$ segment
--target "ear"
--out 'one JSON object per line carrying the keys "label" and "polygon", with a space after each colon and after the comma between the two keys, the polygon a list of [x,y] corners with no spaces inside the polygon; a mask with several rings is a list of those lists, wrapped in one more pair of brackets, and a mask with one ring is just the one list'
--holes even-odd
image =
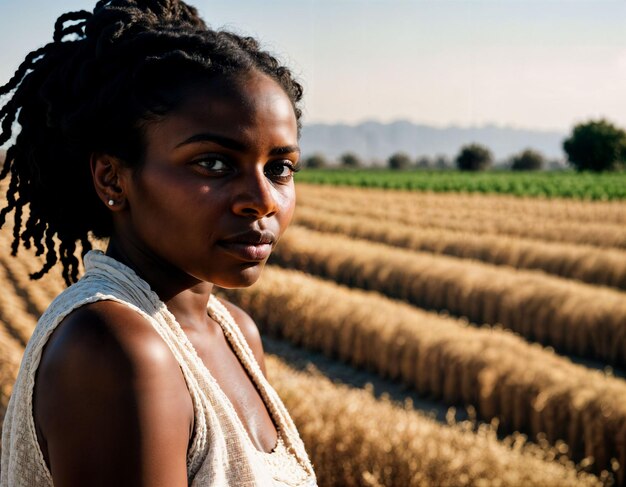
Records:
{"label": "ear", "polygon": [[95,153],[91,155],[90,163],[92,176],[96,192],[99,197],[108,208],[113,211],[118,211],[126,207],[127,203],[126,198],[126,192],[125,188],[128,171],[120,159],[106,154]]}

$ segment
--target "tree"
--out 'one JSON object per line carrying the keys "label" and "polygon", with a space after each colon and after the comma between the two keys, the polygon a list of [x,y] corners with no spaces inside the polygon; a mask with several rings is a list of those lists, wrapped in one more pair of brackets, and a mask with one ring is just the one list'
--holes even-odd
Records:
{"label": "tree", "polygon": [[530,171],[542,169],[545,163],[545,157],[539,152],[532,149],[525,149],[520,153],[514,156],[513,155],[511,169],[515,171]]}
{"label": "tree", "polygon": [[435,157],[435,160],[434,165],[437,169],[442,170],[446,170],[451,169],[453,168],[453,164],[449,157],[443,154],[440,154]]}
{"label": "tree", "polygon": [[404,170],[408,169],[411,165],[411,160],[410,156],[405,153],[401,152],[397,152],[389,157],[387,162],[390,169],[399,170]]}
{"label": "tree", "polygon": [[362,164],[360,158],[355,154],[351,152],[347,152],[340,156],[340,163],[342,167],[349,168],[359,168]]}
{"label": "tree", "polygon": [[319,153],[316,153],[311,155],[304,159],[304,167],[314,169],[324,168],[328,166],[327,160],[323,154]]}
{"label": "tree", "polygon": [[563,148],[567,155],[569,164],[579,171],[589,170],[594,171],[618,170],[626,167],[626,132],[606,120],[602,119],[579,124],[574,127],[572,134],[563,144]]}
{"label": "tree", "polygon": [[462,147],[456,158],[456,164],[458,169],[465,171],[479,171],[484,170],[491,166],[493,162],[493,157],[491,152],[487,147],[474,143]]}
{"label": "tree", "polygon": [[422,169],[430,169],[434,165],[430,158],[426,156],[421,156],[419,157],[418,157],[415,164],[417,168]]}

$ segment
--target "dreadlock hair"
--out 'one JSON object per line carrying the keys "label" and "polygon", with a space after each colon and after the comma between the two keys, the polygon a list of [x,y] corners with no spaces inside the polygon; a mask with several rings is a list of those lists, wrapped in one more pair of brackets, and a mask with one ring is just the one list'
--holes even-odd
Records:
{"label": "dreadlock hair", "polygon": [[[0,147],[12,138],[16,119],[21,129],[8,149],[0,175],[0,182],[10,174],[6,207],[0,211],[0,229],[10,211],[14,213],[12,255],[16,255],[21,243],[26,249],[34,245],[38,256],[45,254],[45,262],[41,270],[31,275],[31,279],[39,279],[60,260],[63,266],[63,277],[68,285],[77,280],[79,262],[75,255],[78,242],[82,247],[82,255],[92,248],[89,237],[106,238],[112,233],[112,216],[97,197],[92,181],[89,162],[92,153],[105,153],[116,157],[134,169],[141,164],[143,153],[142,127],[171,111],[181,100],[181,87],[195,80],[221,75],[235,76],[255,69],[271,77],[281,86],[292,101],[299,131],[301,112],[297,105],[302,96],[302,86],[293,79],[291,72],[267,52],[262,50],[255,39],[208,28],[194,8],[179,0],[100,0],[92,12],[80,11],[65,13],[55,23],[53,42],[28,54],[9,82],[0,88],[0,95],[5,101],[0,111]],[[26,204],[29,208],[26,222],[22,222]]]}

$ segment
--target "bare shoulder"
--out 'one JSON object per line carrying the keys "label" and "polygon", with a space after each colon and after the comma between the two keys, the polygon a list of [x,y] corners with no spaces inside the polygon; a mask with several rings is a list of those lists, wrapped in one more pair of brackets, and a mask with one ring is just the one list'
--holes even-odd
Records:
{"label": "bare shoulder", "polygon": [[[107,361],[107,371],[113,365],[117,365],[122,357],[138,359],[139,364],[145,360],[156,359],[160,362],[168,362],[169,355],[160,353],[168,347],[147,320],[140,314],[129,307],[115,301],[98,301],[78,308],[65,317],[57,327],[46,346],[45,354],[48,360],[42,362],[51,365],[58,363],[53,359],[61,360],[60,366],[70,360],[80,359],[86,356],[93,360],[93,353],[113,361]],[[171,360],[175,362],[174,357],[170,354]]]}
{"label": "bare shoulder", "polygon": [[162,479],[153,485],[186,486],[186,455],[193,412],[191,400],[177,362],[167,345],[144,317],[125,305],[110,301],[101,301],[84,306],[69,314],[59,325],[46,345],[36,376],[34,412],[40,443],[52,472],[55,485],[76,485],[88,479],[99,479],[102,485],[137,485],[148,478]]}
{"label": "bare shoulder", "polygon": [[260,332],[254,320],[242,309],[224,298],[218,298],[230,313],[244,336],[263,372],[266,375],[264,352]]}
{"label": "bare shoulder", "polygon": [[48,379],[59,385],[70,385],[74,382],[81,380],[89,384],[96,378],[99,388],[108,385],[108,380],[114,380],[113,388],[148,379],[168,381],[179,378],[184,381],[174,357],[166,344],[147,320],[140,314],[123,304],[111,301],[99,301],[81,307],[69,314],[58,326],[45,347],[41,362],[38,369],[38,376],[45,378],[45,373],[52,373]]}

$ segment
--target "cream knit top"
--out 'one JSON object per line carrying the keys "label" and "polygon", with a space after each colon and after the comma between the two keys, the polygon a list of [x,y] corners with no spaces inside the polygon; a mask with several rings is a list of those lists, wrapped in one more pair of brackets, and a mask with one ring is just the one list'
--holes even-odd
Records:
{"label": "cream knit top", "polygon": [[44,345],[56,327],[71,311],[85,304],[103,300],[111,300],[124,304],[144,316],[167,344],[180,366],[193,402],[195,420],[191,445],[187,453],[188,485],[195,487],[221,486],[302,487],[313,487],[317,485],[312,467],[294,424],[277,394],[264,377],[243,335],[230,314],[217,298],[211,296],[208,306],[208,314],[220,324],[227,339],[258,390],[278,430],[279,440],[275,449],[270,453],[261,452],[253,444],[232,404],[200,359],[181,327],[165,305],[146,283],[128,267],[98,251],[90,251],[85,257],[85,275],[55,299],[41,317],[25,350],[20,369],[7,410],[2,431],[2,447],[0,487],[53,487],[52,477],[45,463],[36,435],[32,407],[35,376]]}

